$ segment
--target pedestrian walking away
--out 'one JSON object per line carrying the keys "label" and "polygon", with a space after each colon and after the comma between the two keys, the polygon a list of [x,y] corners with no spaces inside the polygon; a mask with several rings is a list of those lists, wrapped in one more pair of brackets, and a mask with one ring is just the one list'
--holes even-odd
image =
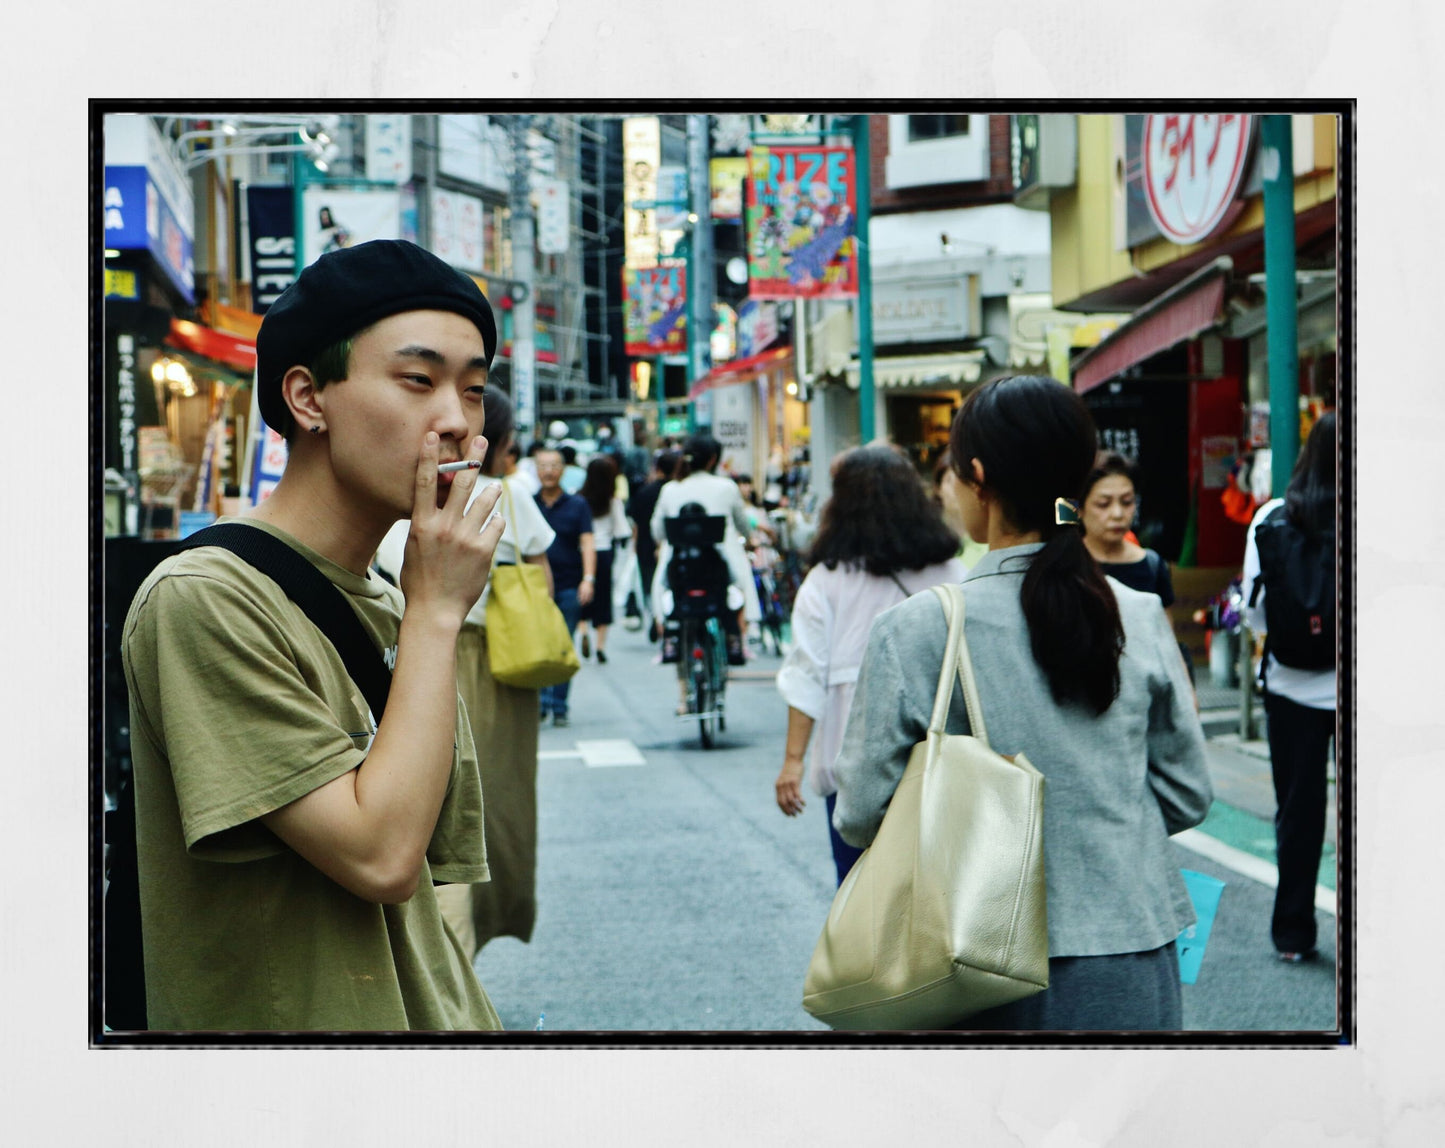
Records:
{"label": "pedestrian walking away", "polygon": [[[585,500],[562,489],[563,457],[559,451],[549,448],[536,454],[536,469],[542,487],[534,501],[556,537],[546,553],[552,573],[554,598],[567,623],[569,633],[575,633],[582,609],[593,600],[596,580],[596,551],[594,546],[592,513]],[[568,725],[568,701],[570,685],[569,681],[540,690],[539,715],[544,720],[550,715],[556,726]]]}
{"label": "pedestrian walking away", "polygon": [[[491,675],[486,610],[492,584],[490,575],[481,596],[468,613],[458,640],[457,667],[458,683],[478,757],[484,796],[484,821],[489,878],[485,883],[440,885],[436,892],[443,916],[470,959],[496,936],[514,936],[525,942],[531,939],[536,913],[537,767],[539,690],[500,683]],[[504,485],[497,506],[506,523],[496,549],[492,569],[521,561],[542,566],[550,583],[551,573],[546,554],[555,536],[514,471],[513,412],[509,399],[498,388],[488,387],[483,399],[490,446],[471,500],[483,498],[498,481]],[[376,567],[391,577],[400,570],[410,523],[405,519],[391,529],[377,552]]]}
{"label": "pedestrian walking away", "polygon": [[784,761],[775,783],[776,802],[784,815],[797,816],[805,806],[801,791],[805,753],[809,754],[808,782],[815,793],[825,798],[832,850],[839,885],[862,851],[844,841],[832,825],[837,789],[833,767],[853,698],[858,669],[873,621],[879,614],[917,592],[941,583],[961,581],[966,569],[955,556],[960,545],[905,456],[891,446],[875,445],[849,451],[837,457],[831,469],[832,496],[822,509],[820,526],[809,555],[810,570],[799,589],[792,616],[793,644],[777,677],[777,688],[789,705]]}
{"label": "pedestrian walking away", "polygon": [[627,513],[636,526],[633,543],[638,565],[639,576],[649,615],[649,640],[656,641],[660,636],[660,624],[656,618],[656,608],[651,596],[656,573],[659,542],[652,534],[651,521],[659,495],[664,485],[674,478],[681,455],[677,450],[663,450],[658,452],[647,480],[634,489],[628,502]]}
{"label": "pedestrian walking away", "polygon": [[[444,926],[434,884],[483,882],[488,876],[477,753],[458,693],[455,657],[465,616],[481,594],[503,525],[490,492],[469,505],[477,470],[439,473],[440,463],[483,460],[483,394],[497,338],[491,308],[472,280],[412,243],[377,240],[321,256],[272,304],[257,335],[257,394],[261,415],[290,445],[285,473],[270,497],[235,521],[289,546],[341,592],[392,670],[388,703],[377,724],[334,647],[275,583],[228,550],[203,546],[162,561],[138,592],[123,628],[123,659],[130,696],[148,1018],[153,1030],[332,1030],[495,1029],[500,1023],[457,938]],[[400,572],[403,595],[367,568],[387,529],[406,516],[412,523]]]}
{"label": "pedestrian walking away", "polygon": [[582,658],[591,657],[592,634],[588,631],[595,631],[597,662],[606,665],[607,658],[605,650],[608,631],[613,622],[613,572],[616,547],[626,544],[632,534],[622,502],[616,493],[619,479],[618,469],[614,457],[608,454],[600,454],[589,461],[585,482],[579,493],[591,513],[593,542],[596,559],[596,578],[591,601],[581,609],[578,627]]}
{"label": "pedestrian walking away", "polygon": [[1335,603],[1336,432],[1334,411],[1327,411],[1316,421],[1299,456],[1284,498],[1271,500],[1257,511],[1247,535],[1242,590],[1249,626],[1266,637],[1260,672],[1277,809],[1275,827],[1278,882],[1271,924],[1271,938],[1281,960],[1296,964],[1316,957],[1317,926],[1314,899],[1323,846],[1328,793],[1328,755],[1336,724]]}
{"label": "pedestrian walking away", "polygon": [[[1044,838],[1050,987],[1031,997],[976,1014],[954,1027],[972,1030],[1178,1030],[1183,1022],[1176,939],[1195,917],[1167,838],[1204,820],[1212,799],[1202,731],[1169,621],[1158,599],[1105,577],[1085,548],[1077,501],[1097,450],[1097,433],[1079,395],[1048,377],[1015,376],[988,382],[971,393],[953,422],[949,444],[967,533],[990,548],[962,580],[966,635],[991,746],[1002,755],[1024,754],[1044,777]],[[948,626],[936,594],[918,594],[878,616],[869,637],[835,768],[838,791],[834,824],[845,841],[861,849],[871,843],[916,744],[926,736],[943,661]],[[955,680],[945,731],[970,733],[963,693]]]}

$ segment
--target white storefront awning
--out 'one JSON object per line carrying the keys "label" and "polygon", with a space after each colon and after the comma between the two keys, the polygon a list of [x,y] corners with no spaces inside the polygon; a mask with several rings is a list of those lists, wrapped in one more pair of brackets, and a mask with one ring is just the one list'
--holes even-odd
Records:
{"label": "white storefront awning", "polygon": [[[885,389],[952,387],[979,382],[987,366],[986,352],[981,349],[930,355],[876,357],[873,363],[874,386]],[[859,361],[853,358],[847,365],[847,384],[852,390],[860,386]]]}

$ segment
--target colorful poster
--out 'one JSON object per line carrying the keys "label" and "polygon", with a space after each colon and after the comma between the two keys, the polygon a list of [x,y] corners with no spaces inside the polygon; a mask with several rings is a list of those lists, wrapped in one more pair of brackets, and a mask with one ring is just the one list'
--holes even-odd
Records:
{"label": "colorful poster", "polygon": [[798,146],[751,149],[746,184],[746,218],[749,260],[749,294],[756,298],[856,297],[858,284],[855,232],[856,179],[854,151],[846,147]]}
{"label": "colorful poster", "polygon": [[680,265],[638,269],[628,268],[623,270],[624,314],[626,354],[632,356],[653,356],[687,353],[686,317],[687,297],[685,268]]}
{"label": "colorful poster", "polygon": [[748,164],[744,157],[723,157],[711,159],[710,164],[711,213],[714,219],[741,220],[743,213],[743,186],[747,176]]}

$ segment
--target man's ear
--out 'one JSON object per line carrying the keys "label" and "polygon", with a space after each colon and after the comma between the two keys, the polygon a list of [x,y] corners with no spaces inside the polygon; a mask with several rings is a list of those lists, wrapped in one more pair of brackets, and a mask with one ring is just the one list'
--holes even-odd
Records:
{"label": "man's ear", "polygon": [[975,457],[970,460],[970,464],[972,475],[972,481],[977,487],[982,488],[985,484],[985,473],[982,461]]}
{"label": "man's ear", "polygon": [[298,427],[305,431],[324,425],[324,415],[319,400],[319,390],[310,371],[303,366],[294,366],[287,371],[281,383],[282,395]]}

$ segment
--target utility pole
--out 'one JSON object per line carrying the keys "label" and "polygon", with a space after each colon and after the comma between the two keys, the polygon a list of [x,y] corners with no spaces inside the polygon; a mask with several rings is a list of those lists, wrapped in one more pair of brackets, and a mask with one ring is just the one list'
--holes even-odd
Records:
{"label": "utility pole", "polygon": [[1282,497],[1291,477],[1299,447],[1299,399],[1292,122],[1289,115],[1261,116],[1268,371],[1270,406],[1271,480],[1273,495]]}
{"label": "utility pole", "polygon": [[[708,164],[708,119],[706,115],[690,114],[687,121],[688,175],[690,208],[687,276],[689,365],[688,388],[710,371],[710,339],[713,323],[713,308],[716,290],[713,238],[710,214],[710,184]],[[711,394],[705,394],[690,407],[694,427],[711,424]]]}
{"label": "utility pole", "polygon": [[852,116],[852,131],[855,159],[855,182],[858,201],[855,234],[859,281],[858,310],[860,384],[858,393],[861,442],[866,445],[875,437],[875,398],[873,368],[873,328],[871,298],[871,246],[869,240],[871,209],[871,192],[869,116],[864,113]]}
{"label": "utility pole", "polygon": [[535,438],[539,424],[535,380],[535,223],[530,199],[531,189],[528,138],[532,117],[526,114],[514,114],[510,119],[512,162],[510,194],[510,220],[513,290],[513,324],[511,358],[511,394],[518,440]]}

